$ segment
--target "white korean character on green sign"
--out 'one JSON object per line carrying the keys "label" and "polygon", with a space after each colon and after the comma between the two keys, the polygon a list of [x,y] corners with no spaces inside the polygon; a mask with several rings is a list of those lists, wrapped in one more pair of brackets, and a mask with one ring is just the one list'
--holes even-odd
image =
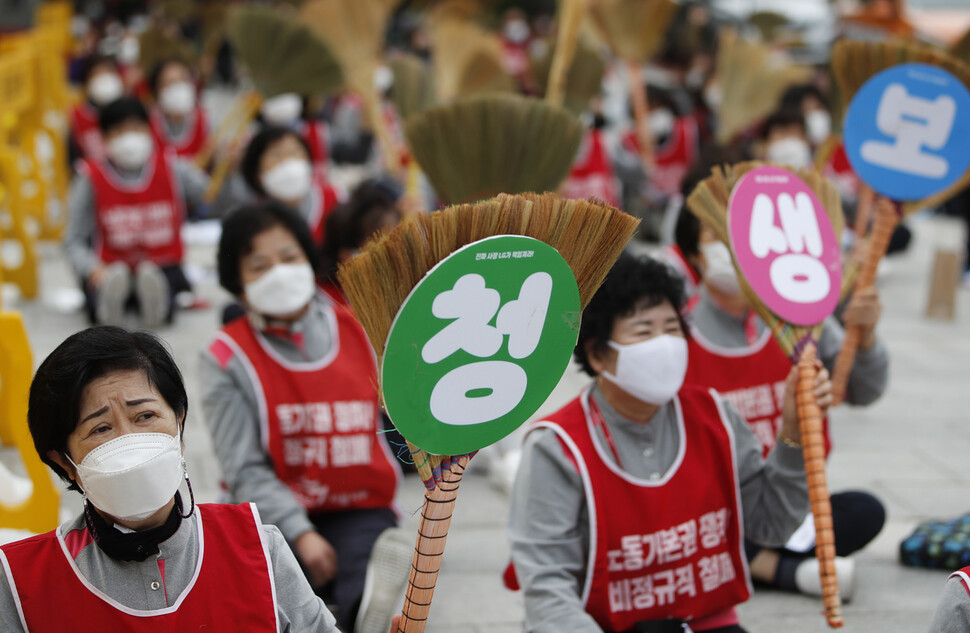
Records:
{"label": "white korean character on green sign", "polygon": [[386,408],[394,424],[414,444],[432,453],[454,455],[478,450],[505,436],[530,417],[551,393],[567,365],[577,338],[580,314],[579,297],[573,273],[557,251],[540,241],[520,236],[496,236],[468,245],[442,261],[415,287],[399,311],[388,337],[382,368],[382,381]]}

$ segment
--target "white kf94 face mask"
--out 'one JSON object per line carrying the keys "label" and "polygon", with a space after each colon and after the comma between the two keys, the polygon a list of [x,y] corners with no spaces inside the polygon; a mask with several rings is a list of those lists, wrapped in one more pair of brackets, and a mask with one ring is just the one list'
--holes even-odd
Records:
{"label": "white kf94 face mask", "polygon": [[164,113],[171,115],[186,115],[192,112],[196,104],[196,99],[195,88],[191,83],[183,81],[179,81],[164,88],[159,95],[159,106]]}
{"label": "white kf94 face mask", "polygon": [[738,296],[741,292],[737,271],[734,266],[730,251],[724,243],[719,241],[712,241],[700,245],[700,249],[705,261],[704,280],[717,290],[731,296]]}
{"label": "white kf94 face mask", "polygon": [[618,351],[615,374],[603,371],[604,377],[641,401],[662,406],[675,396],[683,384],[687,370],[688,352],[686,339],[681,336],[664,334],[638,343],[623,345],[608,340],[608,345]]}
{"label": "white kf94 face mask", "polygon": [[315,278],[313,270],[309,263],[289,264],[281,263],[275,265],[256,280],[244,285],[245,298],[250,307],[259,314],[278,317],[294,314],[309,303],[315,292]]}
{"label": "white kf94 face mask", "polygon": [[267,194],[280,201],[302,200],[309,192],[312,184],[312,167],[309,161],[297,158],[286,158],[272,168],[262,174],[261,183]]}
{"label": "white kf94 face mask", "polygon": [[186,472],[179,435],[173,436],[164,433],[129,433],[105,443],[90,451],[79,464],[75,464],[68,454],[68,459],[76,469],[79,484],[88,500],[98,509],[120,520],[139,521],[148,518],[172,500]]}

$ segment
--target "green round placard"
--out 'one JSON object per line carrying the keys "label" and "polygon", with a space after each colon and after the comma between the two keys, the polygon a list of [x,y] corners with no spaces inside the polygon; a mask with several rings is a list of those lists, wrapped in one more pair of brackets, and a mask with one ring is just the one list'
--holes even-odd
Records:
{"label": "green round placard", "polygon": [[475,451],[505,437],[535,413],[554,389],[567,366],[577,340],[581,313],[577,283],[567,263],[555,249],[534,238],[503,234],[466,245],[440,262],[414,287],[397,314],[388,335],[381,370],[385,406],[394,425],[411,443],[433,454],[456,455]]}

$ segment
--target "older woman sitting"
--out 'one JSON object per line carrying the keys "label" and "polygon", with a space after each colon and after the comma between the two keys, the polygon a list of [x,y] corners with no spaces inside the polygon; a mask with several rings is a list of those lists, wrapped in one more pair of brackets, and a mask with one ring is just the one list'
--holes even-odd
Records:
{"label": "older woman sitting", "polygon": [[187,630],[306,631],[336,631],[334,618],[313,592],[277,527],[264,525],[253,504],[184,506],[178,490],[183,479],[188,483],[181,442],[187,410],[187,396],[180,371],[162,343],[150,334],[100,326],[73,335],[63,342],[41,365],[30,388],[28,422],[38,454],[59,476],[84,495],[84,514],[50,532],[0,547],[0,630],[7,632],[49,632],[79,629],[109,631]]}

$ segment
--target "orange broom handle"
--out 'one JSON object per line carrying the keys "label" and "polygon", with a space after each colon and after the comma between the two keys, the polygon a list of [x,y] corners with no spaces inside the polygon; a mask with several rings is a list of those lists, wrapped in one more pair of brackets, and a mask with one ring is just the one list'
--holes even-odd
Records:
{"label": "orange broom handle", "polygon": [[[874,286],[879,262],[886,253],[891,236],[900,219],[893,202],[881,196],[876,203],[874,211],[874,221],[869,241],[868,252],[857,277],[855,287],[856,291]],[[839,405],[844,401],[849,376],[861,338],[861,327],[850,326],[846,330],[844,342],[835,363],[832,380],[834,404]]]}
{"label": "orange broom handle", "polygon": [[397,633],[422,633],[425,628],[450,524],[461,479],[470,457],[466,455],[458,458],[447,467],[441,468],[441,480],[435,488],[426,492],[418,533],[409,581]]}
{"label": "orange broom handle", "polygon": [[815,398],[814,386],[817,373],[815,344],[809,343],[803,351],[798,364],[798,377],[796,391],[796,401],[810,503],[816,530],[816,555],[820,564],[820,572],[825,614],[828,624],[832,628],[842,627],[841,603],[835,566],[835,546],[830,499],[826,479],[822,412]]}
{"label": "orange broom handle", "polygon": [[639,64],[635,62],[628,62],[628,71],[630,75],[631,95],[634,114],[636,136],[640,149],[640,154],[645,170],[650,171],[653,166],[654,156],[653,151],[654,139],[649,124],[649,106],[643,74]]}

